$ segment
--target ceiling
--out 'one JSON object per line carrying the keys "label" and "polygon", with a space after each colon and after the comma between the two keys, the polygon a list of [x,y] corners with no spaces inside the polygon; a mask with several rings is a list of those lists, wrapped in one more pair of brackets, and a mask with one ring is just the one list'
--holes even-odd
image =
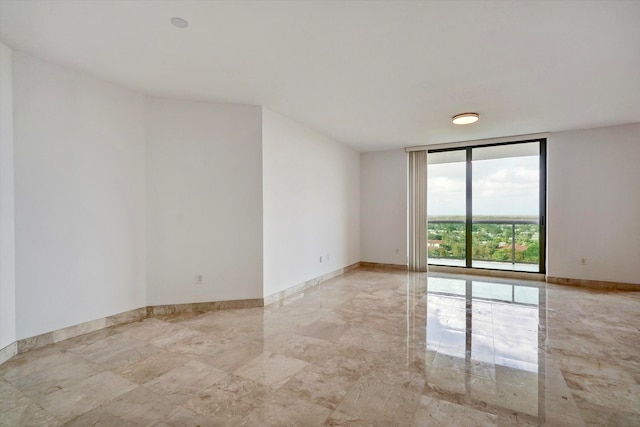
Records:
{"label": "ceiling", "polygon": [[[640,122],[640,1],[218,1],[186,1],[0,0],[0,39],[11,48],[71,67],[150,95],[190,99],[261,105],[297,120],[360,151]],[[480,122],[462,127],[451,124],[451,115],[469,111],[479,112]],[[176,15],[190,21],[187,29],[174,28],[168,21]]]}

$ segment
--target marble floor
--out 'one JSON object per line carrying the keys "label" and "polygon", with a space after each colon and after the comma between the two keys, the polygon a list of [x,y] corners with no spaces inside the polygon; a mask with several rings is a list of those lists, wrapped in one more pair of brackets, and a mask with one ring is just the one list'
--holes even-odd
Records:
{"label": "marble floor", "polygon": [[268,307],[164,316],[109,328],[24,353],[0,366],[0,425],[212,426],[216,425],[279,426],[538,426],[640,426],[640,292],[599,292],[526,281],[451,275],[357,270]]}

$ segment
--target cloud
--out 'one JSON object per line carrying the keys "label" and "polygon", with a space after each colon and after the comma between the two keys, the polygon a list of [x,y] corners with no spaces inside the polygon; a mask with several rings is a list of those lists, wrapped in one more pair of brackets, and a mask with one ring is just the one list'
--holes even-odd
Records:
{"label": "cloud", "polygon": [[[534,156],[524,157],[506,158],[474,161],[472,166],[473,174],[473,209],[475,215],[537,215],[539,211],[539,199],[538,194],[539,182],[538,157]],[[465,163],[446,163],[429,165],[428,170],[428,215],[463,215],[465,211]]]}
{"label": "cloud", "polygon": [[515,169],[503,168],[493,172],[488,172],[488,175],[482,176],[486,171],[481,171],[474,173],[473,188],[474,194],[483,197],[491,197],[495,195],[502,196],[518,196],[527,195],[536,196],[538,189],[538,169],[523,167],[519,167]]}
{"label": "cloud", "polygon": [[429,191],[435,193],[465,192],[465,184],[464,180],[454,179],[446,177],[440,176],[429,181]]}

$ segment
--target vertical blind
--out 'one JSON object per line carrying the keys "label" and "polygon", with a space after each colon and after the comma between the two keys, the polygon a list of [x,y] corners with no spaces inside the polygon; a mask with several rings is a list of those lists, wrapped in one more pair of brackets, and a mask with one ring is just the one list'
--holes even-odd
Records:
{"label": "vertical blind", "polygon": [[408,153],[409,155],[409,270],[414,271],[427,271],[427,152],[426,151],[412,151]]}

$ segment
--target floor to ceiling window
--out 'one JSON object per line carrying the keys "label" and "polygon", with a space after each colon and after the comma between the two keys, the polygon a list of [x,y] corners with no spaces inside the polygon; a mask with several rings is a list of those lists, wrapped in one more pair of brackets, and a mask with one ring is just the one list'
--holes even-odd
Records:
{"label": "floor to ceiling window", "polygon": [[428,152],[427,161],[427,204],[428,238],[427,247],[429,264],[545,273],[545,239],[546,139],[433,150]]}

